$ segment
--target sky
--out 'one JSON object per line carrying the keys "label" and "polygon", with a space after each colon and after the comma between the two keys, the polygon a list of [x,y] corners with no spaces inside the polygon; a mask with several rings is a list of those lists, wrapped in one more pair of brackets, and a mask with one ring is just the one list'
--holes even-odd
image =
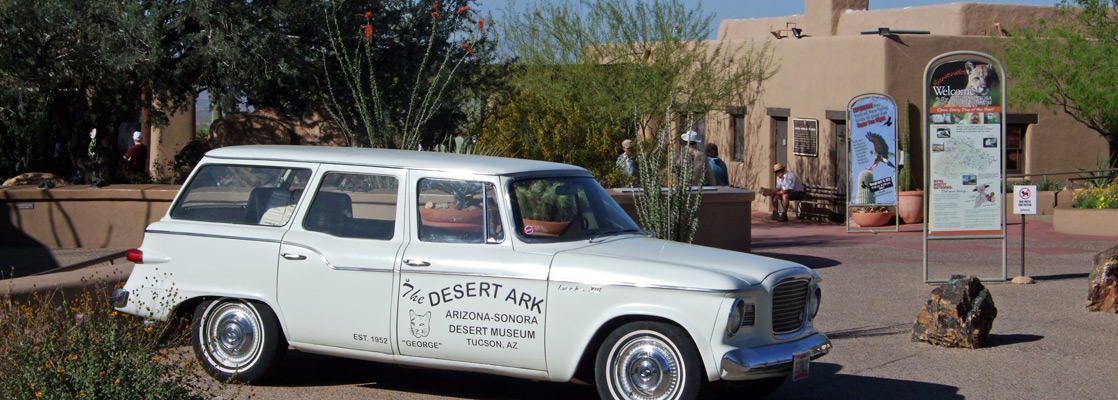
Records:
{"label": "sky", "polygon": [[[804,14],[804,0],[704,0],[701,5],[704,11],[715,14],[710,32],[712,39],[720,22],[724,19],[737,19],[779,17]],[[869,0],[869,10],[952,3],[954,1],[938,0]],[[522,5],[531,0],[478,0],[475,8],[483,14],[492,12],[495,16],[499,16],[508,9],[509,4]],[[1057,4],[1060,0],[972,0],[973,3],[992,3],[1051,6]]]}

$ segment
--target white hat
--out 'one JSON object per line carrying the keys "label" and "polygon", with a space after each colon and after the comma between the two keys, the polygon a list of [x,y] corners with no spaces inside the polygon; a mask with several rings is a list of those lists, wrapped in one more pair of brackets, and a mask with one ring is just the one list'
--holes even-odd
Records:
{"label": "white hat", "polygon": [[142,133],[139,131],[135,131],[132,135],[133,140],[136,141],[140,141],[142,138]]}
{"label": "white hat", "polygon": [[701,143],[702,141],[701,135],[699,133],[692,130],[690,130],[680,136],[682,141],[689,142]]}

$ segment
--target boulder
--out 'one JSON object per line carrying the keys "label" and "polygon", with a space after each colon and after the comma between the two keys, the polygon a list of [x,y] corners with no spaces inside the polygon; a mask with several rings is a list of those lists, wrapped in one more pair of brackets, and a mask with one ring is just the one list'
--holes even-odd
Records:
{"label": "boulder", "polygon": [[917,316],[912,333],[912,341],[920,341],[944,347],[978,348],[985,346],[994,321],[997,315],[997,310],[991,295],[978,278],[971,276],[954,275],[944,286],[935,288],[931,293],[930,299]]}
{"label": "boulder", "polygon": [[1095,255],[1095,264],[1088,277],[1089,282],[1087,310],[1092,311],[1099,311],[1111,313],[1118,313],[1118,245]]}
{"label": "boulder", "polygon": [[29,172],[17,176],[4,181],[1,186],[5,187],[9,186],[26,185],[42,185],[44,181],[50,182],[51,187],[67,185],[68,183],[62,178],[50,173],[36,172]]}

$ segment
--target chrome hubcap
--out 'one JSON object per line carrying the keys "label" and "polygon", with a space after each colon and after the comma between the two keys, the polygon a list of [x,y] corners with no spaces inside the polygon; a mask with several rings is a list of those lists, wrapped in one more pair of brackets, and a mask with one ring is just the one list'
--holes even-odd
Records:
{"label": "chrome hubcap", "polygon": [[682,372],[677,352],[669,343],[655,336],[639,335],[617,347],[613,357],[612,377],[617,387],[619,394],[627,399],[640,400],[663,399],[672,399],[679,395],[681,387]]}
{"label": "chrome hubcap", "polygon": [[260,322],[254,311],[245,304],[237,303],[225,303],[217,306],[208,319],[205,329],[206,337],[211,339],[212,345],[208,347],[218,367],[235,370],[252,363],[258,354],[261,346]]}

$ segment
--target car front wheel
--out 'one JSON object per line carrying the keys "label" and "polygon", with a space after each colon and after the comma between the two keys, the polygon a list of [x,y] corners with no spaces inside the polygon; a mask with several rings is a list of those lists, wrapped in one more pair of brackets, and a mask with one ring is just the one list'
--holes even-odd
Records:
{"label": "car front wheel", "polygon": [[278,323],[274,313],[267,305],[257,302],[230,299],[206,300],[196,308],[192,322],[191,342],[196,356],[210,375],[223,382],[234,381],[248,383],[256,383],[265,377],[278,355],[280,346],[284,346]]}
{"label": "car front wheel", "polygon": [[646,400],[677,399],[693,399],[697,397],[703,380],[701,363],[696,349],[686,332],[677,326],[658,322],[633,322],[621,326],[610,334],[598,351],[595,372],[599,395],[604,399]]}

